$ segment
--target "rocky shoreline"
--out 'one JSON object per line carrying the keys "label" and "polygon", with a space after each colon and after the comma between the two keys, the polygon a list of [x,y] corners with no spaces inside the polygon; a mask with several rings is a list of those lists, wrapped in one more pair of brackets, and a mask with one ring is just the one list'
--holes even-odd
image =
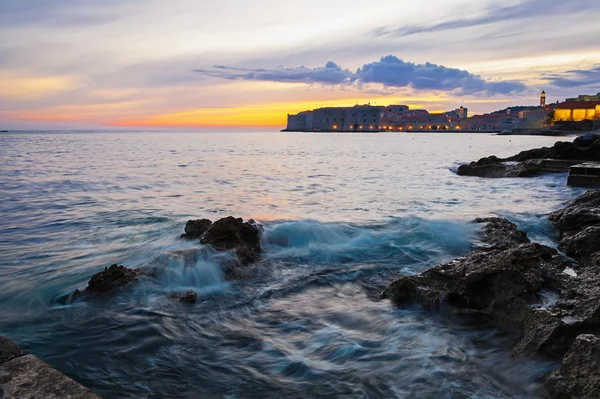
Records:
{"label": "rocky shoreline", "polygon": [[600,398],[600,374],[595,367],[600,365],[600,242],[600,189],[585,193],[565,208],[548,215],[561,237],[560,248],[568,257],[553,248],[533,242],[510,221],[499,218],[478,219],[473,222],[482,226],[481,240],[483,244],[465,256],[432,268],[418,275],[402,277],[389,285],[382,293],[382,297],[390,299],[399,306],[418,304],[431,310],[449,306],[453,313],[467,316],[477,322],[518,333],[519,339],[513,343],[513,353],[518,356],[540,356],[561,362],[561,367],[546,379],[543,387],[551,398]]}
{"label": "rocky shoreline", "polygon": [[456,174],[463,176],[473,176],[491,178],[520,177],[533,177],[550,173],[567,172],[571,166],[586,161],[600,161],[600,134],[588,134],[577,138],[572,142],[556,142],[553,147],[545,147],[524,151],[507,158],[499,158],[495,156],[489,156],[459,167]]}

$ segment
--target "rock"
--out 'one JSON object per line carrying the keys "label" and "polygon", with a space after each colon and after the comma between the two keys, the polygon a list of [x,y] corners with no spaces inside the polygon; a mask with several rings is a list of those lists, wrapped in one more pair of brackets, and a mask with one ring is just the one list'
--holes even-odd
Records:
{"label": "rock", "polygon": [[[505,316],[504,313],[514,313],[509,317],[515,317],[534,297],[546,280],[558,275],[570,261],[560,255],[552,248],[529,242],[504,250],[494,250],[486,252],[475,251],[462,258],[434,267],[417,276],[404,277],[394,282],[384,291],[383,296],[392,299],[397,303],[418,302],[427,306],[439,304],[441,300],[459,308],[467,308],[489,316]],[[512,310],[501,309],[496,305],[500,303],[511,303]],[[516,305],[513,300],[518,300]]]}
{"label": "rock", "polygon": [[572,142],[556,142],[552,148],[544,147],[525,151],[504,159],[493,156],[482,158],[478,161],[458,167],[457,174],[463,176],[474,176],[492,178],[521,177],[531,177],[549,173],[567,172],[571,165],[585,161],[600,161],[600,135],[588,135],[578,138]]}
{"label": "rock", "polygon": [[16,344],[12,341],[6,337],[0,336],[0,364],[2,364],[18,357],[24,356],[25,354],[21,348]]}
{"label": "rock", "polygon": [[210,245],[220,251],[234,250],[240,262],[244,265],[248,265],[256,260],[261,251],[260,240],[260,234],[263,228],[252,219],[245,223],[242,218],[235,218],[230,216],[219,220],[213,223],[207,231],[202,234],[200,241],[203,244]]}
{"label": "rock", "polygon": [[170,295],[170,298],[179,300],[181,302],[188,304],[193,304],[197,302],[197,300],[198,296],[196,292],[192,290],[189,290],[183,293],[174,293]]}
{"label": "rock", "polygon": [[102,271],[92,276],[85,291],[91,293],[103,293],[128,284],[133,281],[137,280],[139,273],[139,269],[130,269],[121,265],[114,264]]}
{"label": "rock", "polygon": [[68,398],[77,399],[99,399],[101,398],[90,391],[70,378],[66,376],[31,354],[27,354],[16,358],[0,365],[0,397],[8,399],[11,398],[33,398],[56,399]]}
{"label": "rock", "polygon": [[181,235],[181,238],[186,238],[190,239],[199,238],[209,229],[212,223],[209,219],[199,219],[195,220],[188,220],[185,227],[185,233]]}
{"label": "rock", "polygon": [[590,190],[575,200],[568,206],[549,215],[549,218],[560,233],[561,237],[576,234],[586,227],[600,224],[600,190]]}
{"label": "rock", "polygon": [[188,304],[192,304],[196,303],[197,299],[197,293],[194,291],[190,290],[190,291],[185,292],[181,298],[180,299],[181,302]]}
{"label": "rock", "polygon": [[600,251],[600,225],[596,226],[589,226],[577,233],[573,235],[565,236],[561,241],[561,247],[567,255],[578,259],[586,264],[590,264],[590,257],[597,252]]}
{"label": "rock", "polygon": [[551,159],[556,157],[556,152],[554,148],[543,147],[540,148],[523,151],[518,154],[511,157],[505,159],[504,161],[509,161],[522,162],[533,159]]}
{"label": "rock", "polygon": [[477,247],[480,249],[491,250],[498,249],[503,250],[520,244],[529,243],[530,241],[524,232],[519,230],[515,224],[505,219],[496,217],[489,218],[477,218],[472,222],[478,224],[483,224],[482,235],[480,239],[486,245],[482,247]]}
{"label": "rock", "polygon": [[463,165],[458,168],[457,174],[463,176],[473,176],[491,178],[533,177],[545,174],[567,172],[572,165],[579,162],[577,161],[542,159],[529,159],[522,162],[517,162],[504,160],[494,163],[472,163],[467,165]]}
{"label": "rock", "polygon": [[577,337],[574,343],[564,357],[559,370],[553,372],[547,381],[546,386],[553,398],[568,399],[593,399],[600,398],[600,339],[596,335],[586,334],[582,334]]}

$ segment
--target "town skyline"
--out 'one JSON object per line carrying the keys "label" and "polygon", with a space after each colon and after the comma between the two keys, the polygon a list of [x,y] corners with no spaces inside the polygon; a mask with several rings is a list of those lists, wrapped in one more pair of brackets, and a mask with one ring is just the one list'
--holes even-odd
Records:
{"label": "town skyline", "polygon": [[473,114],[482,114],[513,106],[537,106],[541,90],[547,91],[549,104],[584,93],[600,92],[600,51],[598,47],[600,4],[579,0],[567,4],[557,0],[487,0],[474,4],[465,0],[433,0],[425,5],[404,1],[377,0],[368,7],[355,2],[309,0],[297,8],[269,0],[250,4],[235,0],[198,2],[179,0],[166,5],[158,1],[120,3],[91,0],[75,5],[65,1],[9,0],[3,4],[0,19],[4,29],[0,44],[0,129],[73,129],[196,128],[209,127],[222,128],[285,127],[287,114],[320,107],[338,107],[369,103],[376,105],[399,104],[439,112],[464,106]]}

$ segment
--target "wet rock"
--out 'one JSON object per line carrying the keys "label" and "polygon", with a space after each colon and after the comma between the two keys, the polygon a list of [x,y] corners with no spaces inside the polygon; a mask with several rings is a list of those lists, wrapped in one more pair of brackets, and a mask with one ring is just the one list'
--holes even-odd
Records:
{"label": "wet rock", "polygon": [[175,293],[170,296],[170,298],[176,299],[186,304],[193,304],[197,302],[197,300],[198,296],[196,292],[192,290],[190,290],[183,293]]}
{"label": "wet rock", "polygon": [[183,294],[182,299],[181,297],[180,301],[187,304],[192,304],[196,303],[197,299],[197,294],[195,291],[191,291],[191,290]]}
{"label": "wet rock", "polygon": [[558,254],[556,250],[539,244],[529,243],[503,250],[494,250],[486,252],[475,251],[462,258],[434,267],[417,276],[407,276],[395,281],[384,291],[383,296],[397,303],[416,302],[428,306],[438,306],[441,300],[455,307],[473,310],[492,319],[508,321],[518,325],[524,317],[523,313],[547,280],[554,278],[572,262]]}
{"label": "wet rock", "polygon": [[199,219],[195,220],[188,220],[185,227],[185,233],[181,235],[181,238],[186,238],[190,239],[199,238],[209,229],[213,222],[208,219]]}
{"label": "wet rock", "polygon": [[213,223],[207,231],[203,233],[200,239],[201,243],[213,246],[216,250],[223,251],[233,250],[236,254],[241,264],[247,265],[255,261],[261,252],[260,239],[260,234],[263,228],[252,219],[245,223],[242,218],[235,218],[230,216],[219,220]]}
{"label": "wet rock", "polygon": [[503,250],[520,244],[529,243],[530,241],[524,232],[519,230],[515,224],[505,219],[496,217],[489,218],[478,218],[473,221],[473,223],[483,225],[480,241],[487,245],[478,247],[480,249],[491,250],[498,249]]}
{"label": "wet rock", "polygon": [[600,250],[600,225],[598,226],[588,226],[576,234],[564,237],[561,241],[561,247],[569,257],[571,256],[580,260],[585,264],[589,264],[591,256]]}
{"label": "wet rock", "polygon": [[566,207],[550,214],[549,218],[557,229],[562,237],[576,234],[586,227],[596,225],[600,225],[600,190],[590,190],[575,200]]}
{"label": "wet rock", "polygon": [[524,151],[511,157],[505,158],[499,158],[495,156],[486,157],[458,168],[457,174],[463,176],[474,176],[492,178],[519,177],[531,177],[549,173],[567,172],[570,166],[581,161],[600,161],[600,135],[586,135],[585,139],[581,137],[572,142],[556,142],[552,148],[545,147]]}
{"label": "wet rock", "polygon": [[118,288],[138,279],[139,273],[139,269],[130,269],[121,265],[114,264],[109,267],[105,268],[105,270],[92,276],[85,291],[89,293],[103,293]]}
{"label": "wet rock", "polygon": [[573,345],[566,354],[563,359],[559,370],[555,371],[548,379],[546,385],[553,398],[570,399],[591,399],[600,398],[600,338],[595,335],[587,334],[582,334],[577,337]]}
{"label": "wet rock", "polygon": [[473,176],[491,178],[533,177],[550,173],[554,173],[567,172],[572,165],[579,162],[577,161],[542,159],[532,159],[521,162],[516,162],[504,160],[496,163],[486,163],[482,164],[474,163],[463,165],[458,168],[457,174],[463,176]]}

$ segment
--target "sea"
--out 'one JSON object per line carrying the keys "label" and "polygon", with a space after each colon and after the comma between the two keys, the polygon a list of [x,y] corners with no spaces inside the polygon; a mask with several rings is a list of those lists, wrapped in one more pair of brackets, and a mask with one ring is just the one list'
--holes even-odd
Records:
{"label": "sea", "polygon": [[[379,296],[384,287],[398,277],[417,273],[470,252],[477,240],[477,228],[468,222],[477,217],[497,215],[511,219],[535,241],[556,247],[556,236],[545,215],[583,192],[566,186],[566,173],[533,178],[489,179],[456,176],[458,165],[490,155],[502,157],[571,138],[452,133],[392,133],[370,134],[249,132],[50,132],[6,132],[0,135],[0,333],[105,398],[538,398],[540,379],[559,366],[550,360],[517,358],[510,355],[511,334],[490,328],[477,328],[436,311],[413,307],[399,308]],[[221,267],[227,257],[195,241],[179,238],[188,219],[208,218],[214,221],[230,215],[258,221],[264,225],[262,258],[237,280],[227,280]],[[151,269],[155,273],[110,294],[87,300],[67,301],[72,290],[85,288],[90,277],[113,263]],[[194,289],[199,297],[195,305],[182,304],[170,295]]]}

